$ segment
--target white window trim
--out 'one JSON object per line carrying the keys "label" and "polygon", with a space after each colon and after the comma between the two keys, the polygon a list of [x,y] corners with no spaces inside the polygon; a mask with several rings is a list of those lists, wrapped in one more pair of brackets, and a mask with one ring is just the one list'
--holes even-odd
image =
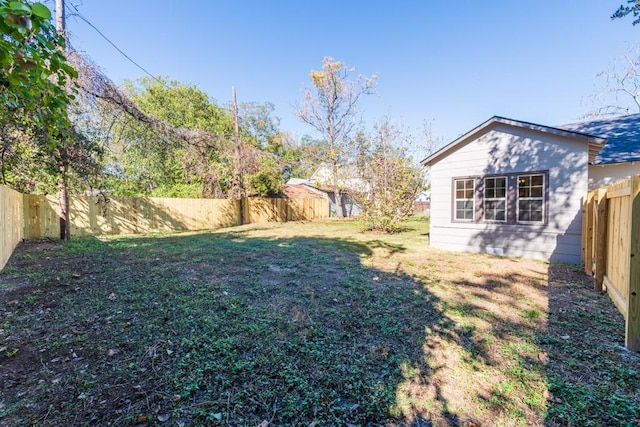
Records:
{"label": "white window trim", "polygon": [[[546,185],[546,177],[544,173],[528,173],[526,174],[517,175],[516,188],[515,195],[516,193],[516,223],[521,224],[534,225],[545,224],[546,210],[546,191],[545,193]],[[542,176],[542,197],[519,197],[519,181],[521,177],[532,177],[535,176]],[[521,221],[519,213],[520,213],[520,207],[519,200],[540,200],[542,203],[542,219],[539,221]]]}
{"label": "white window trim", "polygon": [[[508,223],[508,205],[509,181],[507,176],[489,176],[483,178],[482,207],[483,221],[489,223]],[[505,196],[502,198],[489,198],[485,197],[486,185],[487,180],[491,179],[495,180],[500,178],[504,179],[505,183]],[[486,217],[486,201],[503,201],[505,208],[504,220],[488,219]]]}
{"label": "white window trim", "polygon": [[[454,192],[453,215],[453,220],[456,222],[475,222],[476,203],[475,202],[476,179],[467,177],[468,178],[454,178],[454,186],[453,190]],[[457,181],[472,181],[472,199],[465,198],[457,199]],[[469,199],[472,203],[472,219],[461,218],[457,218],[457,202],[460,201],[469,201]]]}

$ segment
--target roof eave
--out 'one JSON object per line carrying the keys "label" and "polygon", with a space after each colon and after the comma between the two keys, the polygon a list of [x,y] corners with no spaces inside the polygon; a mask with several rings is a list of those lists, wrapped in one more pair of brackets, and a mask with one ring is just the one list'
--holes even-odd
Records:
{"label": "roof eave", "polygon": [[460,146],[474,138],[480,133],[489,128],[498,124],[502,124],[551,134],[566,137],[580,139],[590,144],[595,144],[602,147],[606,141],[606,138],[581,133],[533,123],[515,120],[498,116],[494,116],[470,131],[461,136],[449,144],[420,162],[423,166],[431,166],[441,158],[456,150]]}

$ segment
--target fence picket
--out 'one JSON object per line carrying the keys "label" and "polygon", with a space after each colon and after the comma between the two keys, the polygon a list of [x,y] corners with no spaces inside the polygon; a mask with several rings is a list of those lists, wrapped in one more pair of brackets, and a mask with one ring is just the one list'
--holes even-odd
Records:
{"label": "fence picket", "polygon": [[583,224],[583,259],[585,271],[594,276],[594,288],[601,291],[603,283],[608,294],[625,319],[625,345],[631,350],[640,351],[640,174],[591,192],[585,197]]}

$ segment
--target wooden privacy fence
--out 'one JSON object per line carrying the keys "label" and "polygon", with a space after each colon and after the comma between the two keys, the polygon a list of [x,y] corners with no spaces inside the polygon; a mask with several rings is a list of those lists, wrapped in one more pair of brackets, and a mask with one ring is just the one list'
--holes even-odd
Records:
{"label": "wooden privacy fence", "polygon": [[16,246],[24,238],[23,215],[23,194],[0,185],[0,270],[4,267]]}
{"label": "wooden privacy fence", "polygon": [[[240,208],[244,206],[244,223],[279,222],[325,218],[329,216],[329,202],[323,199],[292,199],[246,198],[242,204],[239,200],[219,199],[128,198],[116,197],[106,199],[99,197],[70,197],[70,219],[72,236],[116,234],[141,234],[159,232],[213,229],[241,225],[242,219]],[[60,234],[60,208],[57,197],[49,196],[27,195],[25,199],[24,207],[25,217],[25,238],[57,238]]]}
{"label": "wooden privacy fence", "polygon": [[[328,218],[330,213],[329,201],[325,199],[295,199],[247,198],[243,200],[211,199],[133,198],[114,197],[107,199],[103,197],[70,197],[70,226],[72,236],[120,234],[141,234],[157,232],[214,229],[240,225],[244,217],[244,223],[279,222]],[[4,266],[18,242],[23,239],[60,238],[60,206],[57,196],[27,195],[0,186],[0,270]]]}
{"label": "wooden privacy fence", "polygon": [[[240,225],[240,202],[236,200],[204,199],[138,198],[113,197],[108,199],[101,197],[70,197],[70,230],[72,236],[127,234],[141,234],[159,232],[211,229]],[[60,238],[60,205],[57,196],[25,195],[24,211],[25,225],[25,239]]]}
{"label": "wooden privacy fence", "polygon": [[594,288],[599,291],[606,287],[607,292],[625,319],[625,346],[630,349],[640,352],[640,174],[603,188],[592,191],[587,196],[584,203],[582,246],[585,272],[594,277]]}

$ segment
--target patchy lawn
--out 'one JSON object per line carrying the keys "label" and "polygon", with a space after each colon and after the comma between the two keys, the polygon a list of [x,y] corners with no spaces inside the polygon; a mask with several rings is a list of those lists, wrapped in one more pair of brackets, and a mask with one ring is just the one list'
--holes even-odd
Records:
{"label": "patchy lawn", "polygon": [[607,296],[593,293],[590,280],[572,266],[482,255],[448,253],[428,248],[427,221],[414,220],[398,235],[359,233],[355,222],[337,221],[258,225],[209,232],[137,237],[81,238],[69,243],[41,242],[21,244],[0,276],[0,425],[113,425],[328,426],[390,426],[637,425],[640,421],[640,356],[622,349],[624,322]]}

